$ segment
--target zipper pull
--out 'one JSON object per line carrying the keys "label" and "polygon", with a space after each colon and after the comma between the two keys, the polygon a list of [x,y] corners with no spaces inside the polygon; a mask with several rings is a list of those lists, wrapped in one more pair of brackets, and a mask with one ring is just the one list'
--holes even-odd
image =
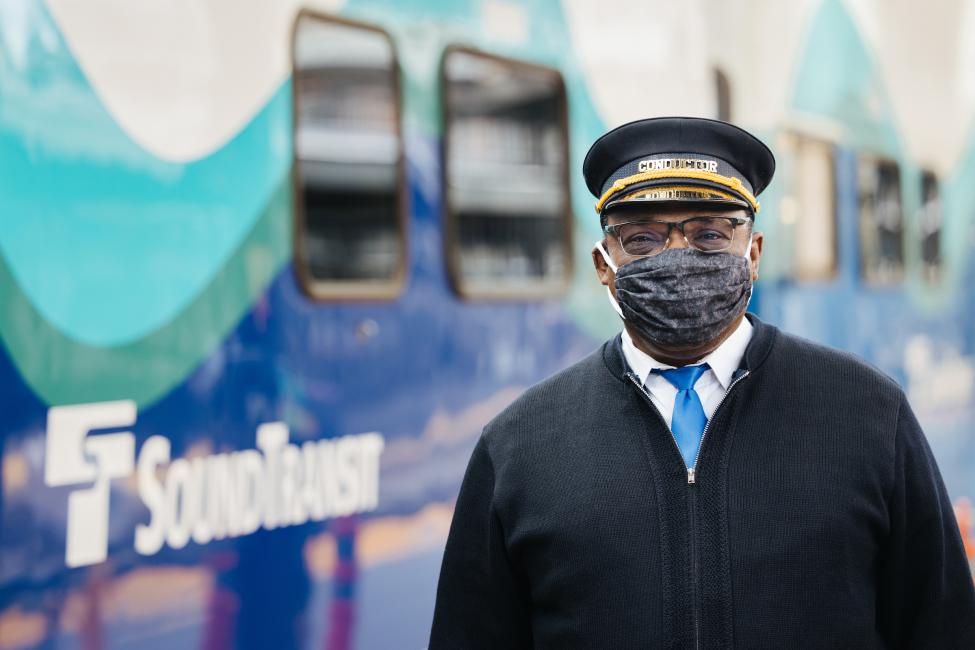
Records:
{"label": "zipper pull", "polygon": [[696,480],[695,472],[695,468],[692,467],[687,469],[688,484],[691,485],[695,484]]}

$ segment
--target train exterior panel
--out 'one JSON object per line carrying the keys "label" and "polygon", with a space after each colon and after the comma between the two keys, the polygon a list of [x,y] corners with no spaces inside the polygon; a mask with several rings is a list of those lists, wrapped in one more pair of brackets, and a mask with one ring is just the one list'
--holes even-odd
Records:
{"label": "train exterior panel", "polygon": [[[149,4],[14,0],[0,7],[0,648],[424,648],[427,643],[440,560],[465,464],[484,424],[528,386],[582,357],[620,327],[589,265],[599,226],[579,171],[590,141],[625,119],[669,113],[729,117],[768,140],[780,165],[757,221],[767,240],[752,311],[787,330],[859,354],[903,384],[934,448],[974,558],[970,497],[975,494],[975,310],[973,244],[975,150],[969,138],[975,100],[968,78],[975,61],[975,12],[946,4],[909,30],[910,2],[878,8],[837,0],[767,3],[525,1],[250,3]],[[948,37],[925,27],[927,21],[958,26]],[[904,38],[919,56],[905,63]]]}

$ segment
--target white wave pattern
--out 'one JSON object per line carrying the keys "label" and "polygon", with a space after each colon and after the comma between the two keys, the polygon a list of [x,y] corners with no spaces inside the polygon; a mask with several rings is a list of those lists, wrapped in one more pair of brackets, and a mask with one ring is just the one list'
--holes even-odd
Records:
{"label": "white wave pattern", "polygon": [[205,157],[220,148],[252,119],[290,74],[291,29],[298,10],[305,8],[337,13],[346,0],[153,0],[128,1],[124,0],[45,0],[78,63],[108,111],[136,143],[163,160],[182,163]]}

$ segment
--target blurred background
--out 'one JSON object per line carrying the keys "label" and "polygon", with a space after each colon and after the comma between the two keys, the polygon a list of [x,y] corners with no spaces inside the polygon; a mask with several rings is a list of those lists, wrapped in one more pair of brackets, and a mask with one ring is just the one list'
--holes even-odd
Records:
{"label": "blurred background", "polygon": [[970,497],[975,495],[975,163],[975,2],[960,0],[712,0],[428,0],[166,0],[0,0],[0,649],[55,648],[281,648],[421,650],[427,643],[440,561],[460,480],[482,426],[526,387],[580,358],[621,329],[591,268],[590,248],[601,232],[580,169],[591,141],[624,121],[662,114],[729,119],[762,137],[776,153],[778,169],[757,220],[766,242],[752,312],[791,332],[861,355],[903,384],[938,458],[971,557],[975,557]]}

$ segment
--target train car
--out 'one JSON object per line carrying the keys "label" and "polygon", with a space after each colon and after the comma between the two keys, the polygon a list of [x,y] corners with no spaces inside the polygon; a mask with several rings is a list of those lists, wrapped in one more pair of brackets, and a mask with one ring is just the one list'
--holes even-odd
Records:
{"label": "train car", "polygon": [[579,359],[621,328],[589,265],[600,227],[579,171],[590,142],[614,125],[642,116],[680,114],[728,118],[764,137],[777,153],[779,168],[757,220],[767,240],[752,311],[787,330],[861,355],[903,384],[933,446],[973,557],[970,496],[975,495],[975,296],[973,283],[975,11],[970,3],[940,3],[919,14],[915,3],[813,0],[791,3],[544,0],[195,2],[173,3],[10,0],[0,6],[0,648],[292,648],[421,650],[427,644],[440,561],[460,480],[483,425],[528,386]]}

